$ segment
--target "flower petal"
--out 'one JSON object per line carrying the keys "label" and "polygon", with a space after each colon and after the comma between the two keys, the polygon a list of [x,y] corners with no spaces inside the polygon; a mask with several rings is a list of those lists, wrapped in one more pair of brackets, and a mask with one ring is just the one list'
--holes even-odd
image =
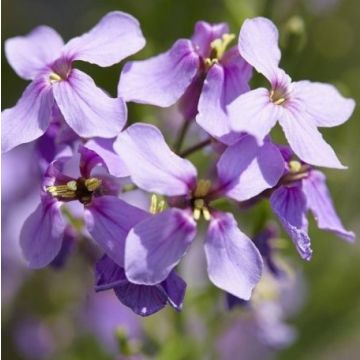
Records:
{"label": "flower petal", "polygon": [[61,203],[54,199],[47,196],[43,196],[39,205],[33,213],[26,220],[21,231],[20,238],[20,243],[24,256],[28,263],[29,267],[34,268],[41,268],[46,266],[51,263],[60,252],[66,224],[65,223],[60,210]]}
{"label": "flower petal", "polygon": [[162,134],[156,127],[148,124],[136,124],[131,126],[119,135],[114,144],[114,149],[121,157],[129,171],[133,182],[142,189],[150,192],[154,192],[170,196],[181,195],[186,194],[195,185],[197,173],[195,168],[189,161],[178,156],[168,147]]}
{"label": "flower petal", "polygon": [[[265,190],[273,187],[277,184],[284,172],[285,168],[285,164],[281,154],[277,147],[269,141],[265,141],[262,147],[254,147],[252,137],[248,136],[227,149],[222,156],[218,164],[218,168],[219,176],[225,185],[226,190],[225,194],[230,197],[238,201],[245,201],[259,194]],[[246,141],[249,145],[247,147]]]}
{"label": "flower petal", "polygon": [[83,35],[70,40],[65,46],[63,52],[64,56],[72,60],[80,60],[106,67],[113,65],[119,62],[123,59],[137,52],[145,46],[145,40],[141,31],[139,21],[130,15],[119,11],[113,11],[104,16],[95,27]]}
{"label": "flower petal", "polygon": [[148,217],[150,214],[138,208],[128,204],[114,196],[101,196],[93,199],[90,205],[85,208],[85,221],[87,229],[94,239],[108,256],[119,265],[123,267],[124,257],[124,248],[125,240],[131,228]]}
{"label": "flower petal", "polygon": [[172,208],[156,215],[136,225],[130,232],[126,240],[125,253],[125,269],[127,277],[132,283],[151,285],[157,284],[166,279],[170,272],[179,262],[186,252],[196,233],[196,224],[190,215],[184,210]]}
{"label": "flower petal", "polygon": [[109,138],[117,136],[125,124],[127,116],[127,112],[126,107],[122,99],[118,98],[115,99],[110,97],[98,88],[90,76],[78,70],[74,69],[66,80],[53,84],[54,94],[55,99],[68,125],[79,135],[83,137],[100,137]]}
{"label": "flower petal", "polygon": [[326,179],[324,174],[316,170],[312,170],[307,178],[303,180],[303,188],[307,201],[308,208],[312,211],[320,229],[328,230],[333,232],[340,237],[351,242],[355,240],[355,234],[351,231],[347,231],[344,227],[336,212],[328,189],[326,183]]}
{"label": "flower petal", "polygon": [[43,78],[38,78],[28,85],[21,97],[13,108],[7,109],[2,112],[2,153],[10,150],[18,145],[32,141],[40,137],[45,132],[48,127],[51,116],[51,110],[54,101],[50,85]]}
{"label": "flower petal", "polygon": [[28,34],[25,36],[19,36],[5,40],[5,51],[6,57],[9,63],[18,75],[24,79],[31,80],[55,60],[59,57],[62,48],[64,44],[62,39],[58,33],[53,29],[47,26],[38,26]]}
{"label": "flower petal", "polygon": [[251,292],[260,279],[262,270],[262,261],[260,253],[250,239],[239,230],[235,219],[231,213],[218,213],[213,218],[210,223],[205,244],[205,249],[208,266],[208,272],[210,280],[218,287],[239,298],[246,300],[250,299]]}
{"label": "flower petal", "polygon": [[279,35],[276,26],[268,19],[261,17],[254,18],[245,20],[241,28],[239,38],[239,51],[243,58],[259,72],[261,73],[272,83],[276,82],[277,76],[277,71],[281,56],[280,50],[278,46],[278,41]]}
{"label": "flower petal", "polygon": [[291,238],[302,258],[310,261],[312,253],[310,239],[307,232],[308,223],[306,217],[306,200],[299,184],[291,187],[282,186],[273,192],[270,198],[270,203],[273,210],[278,217],[284,228]]}
{"label": "flower petal", "polygon": [[340,125],[347,121],[353,113],[355,106],[355,101],[352,99],[343,97],[333,85],[307,81],[293,82],[293,91],[291,96],[294,97],[303,102],[306,111],[313,122],[319,127],[331,127]]}
{"label": "flower petal", "polygon": [[282,110],[282,108],[272,103],[269,97],[269,91],[264,88],[258,88],[258,89],[250,91],[241,95],[237,98],[227,107],[229,120],[233,131],[240,132],[246,132],[256,137],[260,145],[267,134],[269,134],[271,130],[275,125]]}
{"label": "flower petal", "polygon": [[284,109],[280,116],[279,121],[285,133],[288,142],[294,152],[300,159],[309,164],[319,166],[342,169],[346,168],[340,162],[331,146],[324,140],[321,134],[317,129],[312,119],[309,118],[305,111],[299,111],[293,108],[288,109]]}
{"label": "flower petal", "polygon": [[106,164],[104,161],[95,151],[91,150],[84,146],[80,145],[78,151],[80,154],[80,173],[82,177],[86,178],[90,178],[93,169],[98,166],[102,166],[103,167],[108,171]]}
{"label": "flower petal", "polygon": [[195,53],[190,41],[182,39],[177,41],[169,51],[147,60],[130,62],[125,65],[122,71],[118,88],[118,95],[122,97],[127,101],[149,104],[165,107],[172,105],[183,95],[197,73],[199,65],[199,56]]}
{"label": "flower petal", "polygon": [[171,271],[168,277],[160,285],[167,295],[167,299],[170,305],[177,310],[180,311],[182,308],[184,298],[186,289],[186,283],[175,271]]}

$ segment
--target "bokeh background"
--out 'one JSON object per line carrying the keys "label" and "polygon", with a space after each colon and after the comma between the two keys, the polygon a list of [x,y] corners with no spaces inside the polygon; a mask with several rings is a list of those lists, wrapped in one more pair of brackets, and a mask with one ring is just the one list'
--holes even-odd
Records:
{"label": "bokeh background", "polygon": [[[29,149],[25,146],[4,158],[2,169],[3,176],[2,241],[3,262],[2,275],[2,330],[4,359],[112,359],[117,346],[140,346],[157,359],[222,359],[226,356],[216,351],[215,341],[221,336],[223,324],[231,322],[232,313],[228,314],[222,310],[218,292],[210,286],[196,291],[196,268],[191,272],[184,269],[185,279],[195,286],[188,291],[182,316],[168,310],[148,319],[140,319],[129,312],[110,294],[94,295],[92,269],[85,258],[76,253],[62,271],[51,269],[32,272],[27,270],[21,258],[17,244],[19,230],[25,217],[35,207],[33,191],[16,192],[18,183],[33,184],[33,159],[25,157]],[[2,56],[4,39],[26,33],[37,25],[46,24],[52,26],[67,40],[89,29],[108,11],[117,10],[128,12],[139,20],[148,45],[133,58],[143,59],[165,50],[178,38],[191,36],[196,20],[215,22],[227,21],[236,35],[245,18],[262,15],[270,18],[280,27],[283,52],[282,65],[295,80],[308,79],[336,84],[343,94],[360,100],[360,2],[356,0],[159,0],[2,0]],[[306,263],[301,261],[291,245],[284,252],[303,273],[302,308],[288,320],[297,330],[297,340],[290,346],[271,355],[277,359],[359,359],[360,350],[360,244],[348,245],[331,234],[317,230],[312,221],[310,228],[314,252],[313,261]],[[334,147],[341,160],[350,167],[347,171],[325,170],[337,209],[346,226],[360,235],[360,112],[358,107],[350,121],[341,127],[321,130],[325,137]],[[27,84],[19,78],[2,57],[2,109],[13,106]],[[159,113],[157,108],[130,104],[129,122],[140,121],[154,122],[164,128],[169,125],[171,111]],[[80,64],[99,84],[114,96],[122,64],[103,69],[88,65]],[[250,360],[240,345],[234,359]],[[194,159],[202,167],[202,157]]]}

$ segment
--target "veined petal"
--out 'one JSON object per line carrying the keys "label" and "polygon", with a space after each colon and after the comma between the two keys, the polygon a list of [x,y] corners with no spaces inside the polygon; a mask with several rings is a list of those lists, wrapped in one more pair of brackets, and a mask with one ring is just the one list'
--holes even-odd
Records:
{"label": "veined petal", "polygon": [[158,284],[166,279],[170,272],[180,261],[185,254],[196,233],[196,223],[188,213],[184,210],[172,208],[156,215],[136,225],[130,232],[126,240],[125,251],[125,266],[126,276],[132,283],[150,285]]}
{"label": "veined petal", "polygon": [[155,126],[147,124],[136,124],[131,126],[119,135],[114,144],[114,149],[121,157],[125,163],[131,175],[133,182],[142,189],[150,192],[154,192],[170,196],[181,195],[188,193],[196,183],[197,172],[194,166],[189,161],[178,156],[168,147],[162,134]]}
{"label": "veined petal", "polygon": [[293,108],[283,110],[282,112],[279,121],[283,129],[288,142],[294,152],[300,159],[309,164],[319,166],[342,169],[346,168],[340,162],[331,146],[324,140],[321,134],[317,129],[313,121],[306,113],[303,109],[300,111]]}
{"label": "veined petal", "polygon": [[105,161],[104,163],[104,161],[95,151],[91,150],[84,146],[80,145],[78,151],[80,154],[80,173],[82,177],[86,178],[90,178],[92,170],[97,166],[101,166],[106,169],[107,173],[108,171]]}
{"label": "veined petal", "polygon": [[108,256],[119,265],[123,267],[124,257],[124,248],[125,240],[131,228],[141,221],[147,218],[150,214],[138,208],[128,204],[114,196],[103,196],[99,197],[95,197],[90,204],[85,209],[85,221],[87,229],[94,239]]}
{"label": "veined petal", "polygon": [[277,122],[279,115],[283,109],[279,106],[274,104],[270,101],[269,92],[266,88],[259,88],[258,89],[247,92],[241,95],[228,105],[227,109],[230,123],[233,131],[242,132],[246,132],[256,137],[260,145],[267,134],[268,135]]}
{"label": "veined petal", "polygon": [[34,212],[28,217],[23,226],[20,236],[20,243],[24,256],[28,263],[29,267],[34,268],[41,268],[47,266],[58,254],[61,248],[66,224],[65,223],[61,213],[60,207],[61,203],[54,199],[47,196],[43,196],[41,202]]}
{"label": "veined petal", "polygon": [[269,20],[262,17],[258,17],[245,20],[241,28],[239,38],[239,51],[243,58],[259,72],[261,73],[272,83],[276,82],[277,76],[277,71],[281,56],[280,50],[278,46],[278,41],[279,35],[276,26]]}
{"label": "veined petal", "polygon": [[262,260],[259,252],[251,240],[239,230],[236,221],[231,213],[219,213],[213,217],[210,223],[205,244],[205,249],[208,266],[208,272],[210,280],[218,287],[237,297],[245,300],[249,300],[253,289],[260,279],[262,270]]}
{"label": "veined petal", "polygon": [[106,67],[116,64],[125,58],[137,52],[145,46],[145,40],[141,31],[139,21],[130,15],[119,11],[113,11],[104,16],[95,27],[83,35],[70,40],[65,46],[63,50],[63,55],[73,61],[80,60]]}
{"label": "veined petal", "polygon": [[125,65],[122,71],[118,88],[118,95],[122,97],[127,101],[149,104],[165,107],[172,105],[183,95],[197,73],[199,65],[199,56],[195,53],[190,41],[182,39],[177,41],[169,51],[147,60],[130,62]]}
{"label": "veined petal", "polygon": [[355,101],[352,99],[343,97],[333,85],[307,81],[293,82],[293,89],[291,96],[302,102],[305,110],[312,121],[319,127],[331,127],[340,125],[347,121],[353,113],[355,106]]}
{"label": "veined petal", "polygon": [[[251,140],[246,154],[244,147],[245,138],[227,149],[222,156],[218,164],[218,169],[221,169],[221,176],[219,172],[219,177],[227,182],[226,190],[225,194],[230,197],[238,201],[245,201],[259,194],[265,190],[273,187],[277,184],[284,172],[285,168],[285,164],[281,153],[277,147],[269,141],[265,141],[262,147],[258,148],[254,156],[252,156],[255,149]],[[247,156],[250,163],[244,161]]]}
{"label": "veined petal", "polygon": [[175,271],[171,271],[169,275],[160,285],[166,294],[167,295],[167,299],[170,305],[177,310],[180,311],[182,308],[184,298],[186,289],[186,283]]}
{"label": "veined petal", "polygon": [[27,35],[11,38],[5,41],[5,54],[8,61],[11,66],[19,76],[25,79],[30,80],[34,79],[36,75],[40,73],[48,65],[49,65],[60,56],[61,50],[64,44],[60,35],[53,29],[47,26],[38,26]]}
{"label": "veined petal", "polygon": [[346,230],[336,212],[328,189],[326,183],[326,179],[324,174],[316,170],[312,170],[307,178],[303,180],[303,188],[307,201],[308,208],[311,210],[315,218],[320,229],[328,230],[333,232],[340,237],[351,242],[355,240],[355,234],[351,231]]}
{"label": "veined petal", "polygon": [[32,141],[40,137],[45,132],[48,127],[51,116],[51,111],[54,101],[50,84],[46,82],[44,78],[38,78],[30,83],[17,103],[13,108],[7,109],[2,112],[2,152],[8,151],[18,145]]}
{"label": "veined petal", "polygon": [[126,106],[121,98],[111,98],[100,89],[96,85],[91,77],[81,71],[74,69],[67,79],[53,84],[54,97],[68,125],[80,136],[85,137],[100,137],[109,138],[117,136],[125,124],[127,116]]}
{"label": "veined petal", "polygon": [[307,232],[308,223],[306,217],[306,200],[304,195],[300,186],[296,185],[291,187],[283,186],[274,191],[270,198],[270,203],[273,210],[278,217],[284,228],[291,238],[302,258],[310,261],[312,253],[310,239]]}

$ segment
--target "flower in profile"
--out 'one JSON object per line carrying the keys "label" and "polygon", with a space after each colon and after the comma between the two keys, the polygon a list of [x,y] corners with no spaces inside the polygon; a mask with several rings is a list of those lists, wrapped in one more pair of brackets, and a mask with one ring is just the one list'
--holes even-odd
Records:
{"label": "flower in profile", "polygon": [[170,272],[166,279],[160,283],[148,286],[146,285],[133,284],[127,280],[124,269],[111,260],[108,256],[104,255],[96,264],[96,291],[100,291],[113,289],[118,299],[126,306],[130,308],[137,314],[143,316],[148,316],[157,312],[163,308],[168,304],[172,306],[177,312],[181,310],[186,288],[186,284],[183,279],[178,276],[174,271]]}
{"label": "flower in profile", "polygon": [[348,120],[354,110],[355,104],[353,100],[342,97],[333,85],[306,81],[292,82],[290,78],[279,66],[281,55],[278,45],[278,32],[274,24],[269,19],[259,17],[252,19],[246,20],[241,29],[239,39],[239,52],[244,59],[267,78],[271,85],[271,90],[261,88],[253,90],[241,95],[228,106],[228,113],[233,131],[246,132],[255,136],[260,143],[278,121],[283,129],[288,142],[295,153],[300,159],[308,164],[336,168],[344,168],[331,147],[323,138],[317,127],[331,127],[339,125]]}
{"label": "flower in profile", "polygon": [[71,202],[78,202],[84,206],[84,215],[81,226],[85,223],[86,228],[105,253],[119,264],[123,264],[124,241],[129,229],[149,215],[146,211],[128,204],[117,197],[119,189],[118,179],[110,175],[105,160],[93,151],[83,146],[79,146],[80,160],[77,168],[80,176],[70,176],[66,174],[66,166],[75,158],[71,156],[60,156],[50,164],[44,176],[41,194],[41,202],[33,213],[28,217],[23,226],[20,237],[20,242],[24,256],[31,268],[40,268],[46,266],[54,261],[57,262],[57,257],[63,249],[64,242],[69,234],[66,230],[69,223],[73,224],[74,220],[70,211],[65,205]]}
{"label": "flower in profile", "polygon": [[279,150],[267,140],[260,148],[251,136],[245,136],[225,151],[217,164],[217,179],[213,186],[210,180],[197,180],[197,171],[189,161],[178,156],[169,149],[159,129],[151,125],[135,124],[120,134],[114,144],[114,148],[122,157],[134,183],[141,189],[168,197],[169,208],[165,209],[164,202],[158,204],[154,202],[152,211],[154,215],[136,224],[130,231],[125,244],[125,258],[124,265],[126,277],[133,283],[148,285],[157,284],[165,280],[187,251],[196,234],[196,222],[202,218],[209,223],[205,244],[205,251],[207,259],[209,277],[216,286],[240,298],[249,299],[253,288],[260,278],[262,266],[261,256],[253,243],[238,227],[234,217],[231,213],[218,211],[213,205],[213,201],[225,196],[239,201],[245,200],[275,185],[283,173],[283,161]]}
{"label": "flower in profile", "polygon": [[179,107],[185,118],[189,121],[195,117],[198,124],[211,135],[224,141],[234,141],[228,136],[224,138],[231,131],[227,119],[226,105],[243,93],[249,90],[248,83],[252,73],[252,68],[240,55],[236,46],[226,50],[236,35],[230,34],[226,23],[212,24],[200,21],[195,24],[195,31],[191,39],[180,39],[166,52],[147,60],[130,62],[125,65],[121,75],[118,87],[118,95],[126,100],[165,107],[171,106],[179,100]]}
{"label": "flower in profile", "polygon": [[51,28],[46,26],[40,26],[34,29],[30,34],[9,39],[5,43],[5,53],[9,63],[21,78],[32,81],[14,107],[3,112],[2,117],[2,151],[7,151],[20,144],[32,141],[44,134],[48,127],[54,107],[59,109],[68,125],[80,136],[85,138],[97,136],[107,138],[114,137],[120,132],[126,121],[127,113],[124,101],[119,98],[115,99],[110,97],[103,91],[96,86],[92,78],[83,72],[73,68],[74,61],[84,61],[104,67],[111,66],[141,49],[145,43],[137,20],[126,13],[115,11],[105,15],[94,28],[84,35],[74,38],[64,45],[63,41],[59,34]]}
{"label": "flower in profile", "polygon": [[281,180],[280,184],[270,197],[270,203],[274,212],[278,217],[284,228],[291,238],[302,258],[310,260],[312,253],[310,238],[308,234],[308,226],[307,215],[308,209],[312,212],[319,228],[333,232],[342,239],[352,242],[355,237],[354,233],[345,229],[335,210],[328,188],[327,188],[325,175],[308,164],[292,159],[291,152],[288,151],[284,158],[286,162],[286,173]]}

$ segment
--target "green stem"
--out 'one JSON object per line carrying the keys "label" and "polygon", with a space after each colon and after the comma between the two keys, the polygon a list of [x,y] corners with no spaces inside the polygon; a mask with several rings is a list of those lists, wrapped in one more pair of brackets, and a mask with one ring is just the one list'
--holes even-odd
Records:
{"label": "green stem", "polygon": [[211,144],[212,139],[210,138],[207,139],[199,143],[192,146],[180,153],[180,156],[184,158],[189,156],[195,152]]}
{"label": "green stem", "polygon": [[174,149],[175,153],[178,153],[180,151],[187,132],[191,124],[191,121],[187,119],[184,119],[184,122],[181,128],[174,145]]}

